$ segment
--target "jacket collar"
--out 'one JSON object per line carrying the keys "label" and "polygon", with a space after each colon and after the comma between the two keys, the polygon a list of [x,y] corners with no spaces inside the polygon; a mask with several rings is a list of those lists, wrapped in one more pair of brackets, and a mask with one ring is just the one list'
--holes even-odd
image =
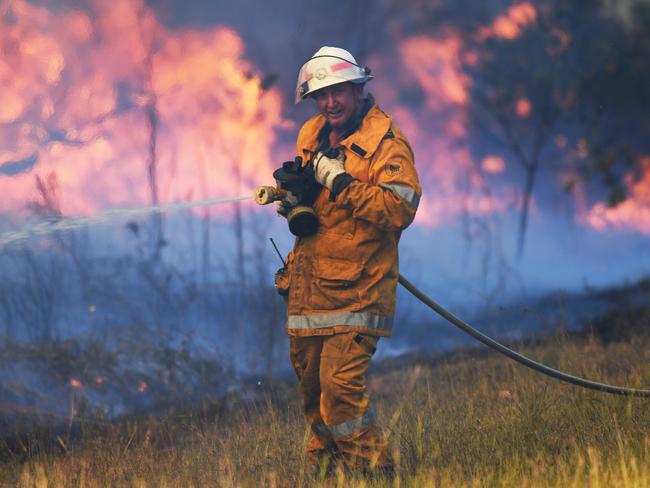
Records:
{"label": "jacket collar", "polygon": [[[373,98],[369,93],[367,100],[370,106],[368,108],[360,123],[354,124],[359,126],[338,144],[355,153],[363,159],[372,157],[383,138],[390,128],[391,124],[391,117],[381,110]],[[324,115],[319,114],[306,123],[311,126],[312,137],[308,137],[304,142],[307,146],[303,149],[315,153],[318,149],[320,137],[329,133]]]}

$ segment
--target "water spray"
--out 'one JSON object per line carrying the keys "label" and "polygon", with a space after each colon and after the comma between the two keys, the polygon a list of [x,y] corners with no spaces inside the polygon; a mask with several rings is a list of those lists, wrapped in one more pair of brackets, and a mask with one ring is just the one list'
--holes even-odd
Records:
{"label": "water spray", "polygon": [[161,213],[198,207],[211,206],[241,201],[250,200],[253,196],[242,196],[226,198],[215,198],[182,202],[174,202],[166,204],[154,205],[143,207],[109,209],[91,217],[76,217],[52,219],[27,226],[19,230],[0,233],[0,248],[13,242],[30,238],[35,236],[49,234],[54,232],[72,230],[99,224],[105,224],[122,221],[131,218],[144,216],[155,213]]}

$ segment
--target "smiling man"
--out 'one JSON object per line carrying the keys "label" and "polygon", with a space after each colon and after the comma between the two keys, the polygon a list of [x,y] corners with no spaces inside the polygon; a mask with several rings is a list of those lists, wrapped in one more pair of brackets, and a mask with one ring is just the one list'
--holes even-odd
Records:
{"label": "smiling man", "polygon": [[[308,458],[322,469],[341,463],[347,468],[392,476],[394,469],[386,441],[375,424],[365,385],[365,374],[380,337],[390,336],[393,323],[398,275],[398,244],[401,233],[414,219],[421,193],[410,145],[390,117],[379,108],[371,95],[364,96],[364,86],[372,77],[368,68],[361,67],[347,50],[323,46],[300,69],[296,91],[296,103],[307,98],[314,98],[319,113],[304,124],[297,139],[297,153],[306,164],[313,164],[316,181],[324,187],[312,207],[318,219],[318,230],[314,234],[297,238],[287,260],[289,284],[287,332],[290,337],[290,358],[298,377],[303,409],[312,433],[307,449]],[[279,213],[286,216],[293,202],[289,200],[279,203]]]}

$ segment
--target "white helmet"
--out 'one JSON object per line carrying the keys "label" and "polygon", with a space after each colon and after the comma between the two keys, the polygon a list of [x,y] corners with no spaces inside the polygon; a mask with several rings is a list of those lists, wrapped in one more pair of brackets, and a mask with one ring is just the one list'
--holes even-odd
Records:
{"label": "white helmet", "polygon": [[358,65],[354,57],[346,50],[334,47],[324,46],[317,51],[301,68],[298,76],[295,100],[296,104],[315,91],[328,86],[346,82],[363,83],[373,78],[369,68]]}

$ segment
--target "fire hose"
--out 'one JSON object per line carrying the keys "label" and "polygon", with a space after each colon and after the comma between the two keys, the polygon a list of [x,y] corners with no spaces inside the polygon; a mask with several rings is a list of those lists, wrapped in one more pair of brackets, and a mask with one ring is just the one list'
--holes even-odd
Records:
{"label": "fire hose", "polygon": [[[561,381],[585,388],[606,393],[626,396],[650,398],[650,390],[638,389],[616,386],[597,382],[565,373],[535,361],[511,349],[482,333],[450,312],[430,298],[400,274],[398,281],[404,288],[420,301],[453,325],[480,342],[494,350],[525,366],[538,372]],[[257,187],[255,194],[255,199],[258,204],[264,205],[280,199],[286,194],[286,190],[269,187]]]}
{"label": "fire hose", "polygon": [[650,390],[645,390],[615,386],[597,382],[571,375],[549,367],[533,360],[507,347],[482,333],[451,313],[431,299],[400,274],[399,283],[414,296],[449,322],[477,340],[500,353],[536,371],[559,380],[582,387],[612,394],[639,397],[650,397]]}

